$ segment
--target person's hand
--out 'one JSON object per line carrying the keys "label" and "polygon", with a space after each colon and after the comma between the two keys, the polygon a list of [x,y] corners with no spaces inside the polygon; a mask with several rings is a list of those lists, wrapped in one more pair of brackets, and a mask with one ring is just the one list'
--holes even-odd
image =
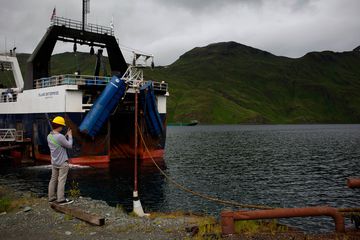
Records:
{"label": "person's hand", "polygon": [[67,136],[72,137],[72,130],[69,128],[66,134]]}

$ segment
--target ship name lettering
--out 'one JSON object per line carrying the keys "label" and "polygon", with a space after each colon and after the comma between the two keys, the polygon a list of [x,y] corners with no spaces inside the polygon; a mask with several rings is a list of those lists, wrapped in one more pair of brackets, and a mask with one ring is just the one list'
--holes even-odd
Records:
{"label": "ship name lettering", "polygon": [[39,93],[38,96],[41,97],[47,97],[52,96],[59,95],[59,91],[55,91],[53,92],[49,92]]}

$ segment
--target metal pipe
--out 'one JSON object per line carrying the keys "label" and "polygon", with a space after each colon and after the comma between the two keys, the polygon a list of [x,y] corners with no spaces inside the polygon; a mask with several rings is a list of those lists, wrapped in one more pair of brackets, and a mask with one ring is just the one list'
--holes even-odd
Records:
{"label": "metal pipe", "polygon": [[347,181],[347,186],[350,188],[360,188],[360,178],[349,178]]}
{"label": "metal pipe", "polygon": [[[333,218],[335,223],[336,232],[345,232],[344,218],[340,212],[336,208],[328,207],[309,207],[307,208],[282,208],[267,210],[248,211],[228,212],[224,212],[221,214],[223,234],[234,234],[234,220],[248,220],[263,219],[282,218],[301,217],[324,216],[329,216]],[[232,219],[232,223],[230,223],[230,219]]]}
{"label": "metal pipe", "polygon": [[135,110],[134,108],[135,114],[134,113],[135,117],[134,123],[135,127],[135,134],[134,139],[135,137],[134,150],[134,182],[133,203],[133,211],[136,215],[141,217],[148,216],[150,215],[145,213],[144,212],[139,198],[138,191],[138,163],[137,159],[138,151],[138,90],[139,86],[136,86],[135,89]]}
{"label": "metal pipe", "polygon": [[359,215],[360,211],[360,208],[339,208],[338,211],[345,217],[350,217],[350,218],[355,215]]}
{"label": "metal pipe", "polygon": [[233,234],[235,233],[234,216],[233,217],[234,212],[228,211],[221,213],[221,220],[222,234],[225,235]]}

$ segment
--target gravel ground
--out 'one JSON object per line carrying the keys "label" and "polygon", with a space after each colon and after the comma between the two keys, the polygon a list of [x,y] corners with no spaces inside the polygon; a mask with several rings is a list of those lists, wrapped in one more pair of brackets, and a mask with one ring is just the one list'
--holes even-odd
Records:
{"label": "gravel ground", "polygon": [[[193,216],[166,214],[162,215],[155,213],[149,218],[141,218],[125,213],[122,209],[108,206],[106,202],[87,198],[79,198],[74,203],[69,205],[100,216],[105,217],[105,226],[94,226],[65,214],[54,211],[50,206],[46,198],[38,198],[31,195],[31,193],[11,192],[11,198],[15,199],[17,206],[9,212],[4,212],[0,213],[0,239],[68,239],[167,239],[185,239],[191,237],[192,233],[185,230],[197,224],[201,217]],[[7,193],[10,190],[6,189]],[[0,186],[4,190],[5,188]]]}
{"label": "gravel ground", "polygon": [[[222,239],[220,226],[213,217],[199,216],[193,214],[177,213],[152,213],[150,217],[140,218],[127,213],[120,207],[110,207],[106,202],[82,197],[77,199],[69,206],[78,208],[90,213],[96,214],[105,218],[105,226],[94,226],[65,214],[54,211],[50,206],[46,198],[40,198],[29,192],[19,191],[6,187],[0,184],[0,199],[9,198],[12,202],[11,210],[8,212],[1,212],[1,200],[0,203],[0,239],[30,239],[28,240],[48,239],[151,239]],[[321,235],[309,235],[296,231],[289,231],[291,232],[245,234],[228,236],[224,239],[247,239],[256,240],[279,239],[308,240],[333,239],[360,240],[360,231],[347,232],[347,235],[337,235],[333,234]]]}

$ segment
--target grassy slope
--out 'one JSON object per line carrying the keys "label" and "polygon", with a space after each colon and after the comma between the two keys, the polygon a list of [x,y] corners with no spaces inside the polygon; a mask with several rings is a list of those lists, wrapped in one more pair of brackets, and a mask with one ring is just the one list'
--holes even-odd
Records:
{"label": "grassy slope", "polygon": [[[233,42],[212,44],[206,47],[195,48],[181,56],[178,60],[168,67],[159,67],[153,70],[145,70],[145,77],[156,80],[169,82],[170,94],[168,104],[169,122],[187,122],[193,119],[197,119],[202,123],[360,123],[360,51],[337,53],[327,51],[309,53],[302,58],[294,59],[276,56],[266,52]],[[78,67],[73,52],[53,55],[51,64],[53,75],[64,73],[74,73]],[[82,74],[93,74],[96,57],[83,53],[78,53],[77,60]],[[25,73],[25,62],[29,55],[19,54],[18,58],[24,75]]]}
{"label": "grassy slope", "polygon": [[197,119],[204,123],[347,123],[360,122],[360,109],[359,105],[360,97],[360,52],[352,52],[336,53],[330,52],[310,53],[299,59],[293,59],[275,56],[269,53],[233,42],[213,44],[202,48],[196,48],[186,53],[170,66],[166,68],[158,68],[153,71],[147,71],[146,75],[155,79],[168,81],[171,89],[170,107],[170,122],[187,121]]}

